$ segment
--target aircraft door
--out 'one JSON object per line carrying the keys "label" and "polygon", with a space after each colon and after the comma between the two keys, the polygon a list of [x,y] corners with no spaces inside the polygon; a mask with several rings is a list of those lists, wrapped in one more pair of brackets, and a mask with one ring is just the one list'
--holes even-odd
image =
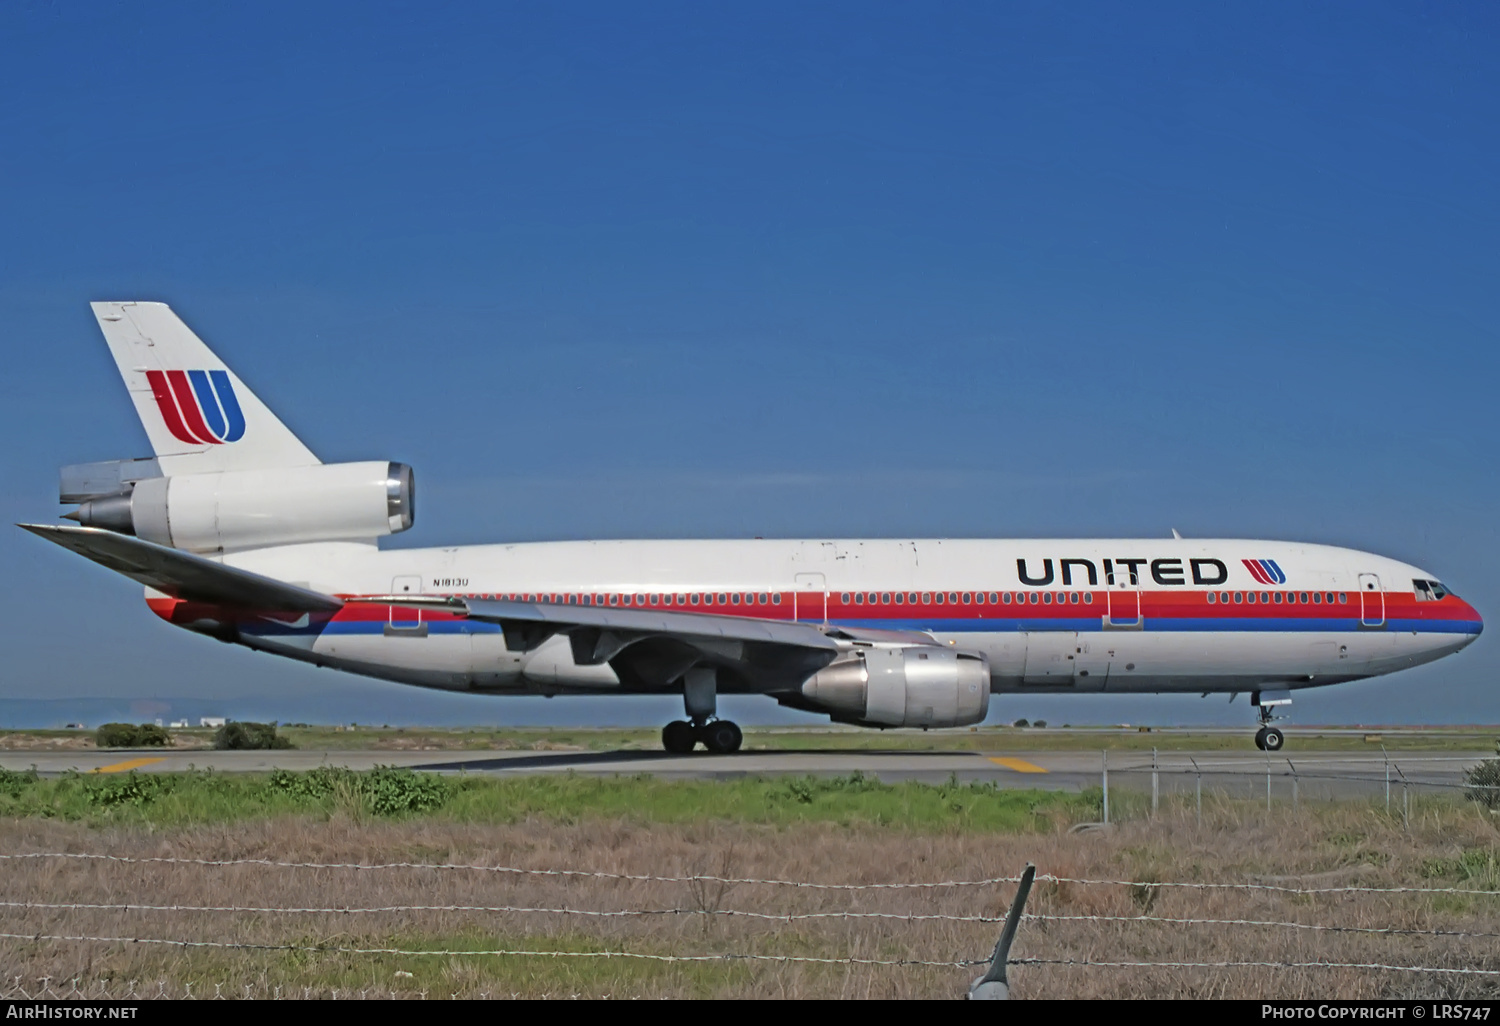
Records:
{"label": "aircraft door", "polygon": [[1359,582],[1361,609],[1361,626],[1367,628],[1378,628],[1386,626],[1384,595],[1378,574],[1359,574]]}
{"label": "aircraft door", "polygon": [[1122,564],[1116,566],[1107,575],[1107,611],[1104,624],[1107,628],[1122,629],[1139,629],[1144,625],[1141,614],[1139,577],[1132,568]]}
{"label": "aircraft door", "polygon": [[1026,658],[1022,681],[1024,685],[1073,685],[1078,653],[1078,632],[1054,631],[1028,632]]}
{"label": "aircraft door", "polygon": [[[410,607],[393,605],[389,607],[389,619],[384,632],[388,636],[426,636],[427,630],[419,609]],[[421,577],[416,575],[400,576],[393,579],[391,590],[392,595],[416,595],[422,593]]]}
{"label": "aircraft door", "polygon": [[807,622],[826,623],[827,617],[827,595],[825,575],[821,573],[797,573],[795,577],[795,587],[793,597],[795,620]]}

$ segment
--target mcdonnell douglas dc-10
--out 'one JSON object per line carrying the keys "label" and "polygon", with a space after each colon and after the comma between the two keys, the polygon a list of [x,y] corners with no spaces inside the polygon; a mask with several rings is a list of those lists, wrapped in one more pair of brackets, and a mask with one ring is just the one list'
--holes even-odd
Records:
{"label": "mcdonnell douglas dc-10", "polygon": [[666,724],[661,739],[669,752],[737,750],[742,731],[715,713],[718,694],[763,694],[788,707],[867,727],[953,727],[985,720],[992,694],[1249,692],[1259,711],[1258,747],[1276,751],[1285,741],[1272,713],[1299,689],[1359,680],[1430,662],[1468,646],[1483,630],[1479,613],[1421,568],[1365,552],[1321,545],[1249,540],[767,540],[585,541],[382,550],[377,542],[414,524],[412,469],[394,461],[323,464],[165,304],[103,301],[92,306],[156,456],[62,469],[61,498],[74,524],[21,526],[145,585],[147,606],[169,623],[228,642],[313,664],[417,686],[496,695],[681,694],[686,718]]}

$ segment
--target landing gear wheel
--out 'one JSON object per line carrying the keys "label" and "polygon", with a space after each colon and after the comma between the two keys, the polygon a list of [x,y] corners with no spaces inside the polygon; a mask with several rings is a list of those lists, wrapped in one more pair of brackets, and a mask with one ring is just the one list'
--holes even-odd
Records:
{"label": "landing gear wheel", "polygon": [[670,722],[662,729],[662,743],[665,750],[672,754],[686,754],[691,752],[694,748],[698,739],[698,733],[688,722],[679,720]]}
{"label": "landing gear wheel", "polygon": [[1258,749],[1269,752],[1280,751],[1284,744],[1284,734],[1276,727],[1263,727],[1255,734],[1255,742]]}
{"label": "landing gear wheel", "polygon": [[709,751],[718,754],[728,754],[738,751],[742,743],[742,731],[734,722],[725,720],[717,720],[700,728],[699,736]]}

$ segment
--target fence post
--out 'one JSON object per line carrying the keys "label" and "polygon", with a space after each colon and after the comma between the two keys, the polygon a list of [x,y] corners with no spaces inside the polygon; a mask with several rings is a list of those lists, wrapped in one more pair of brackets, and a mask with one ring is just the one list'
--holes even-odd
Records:
{"label": "fence post", "polygon": [[1382,743],[1381,748],[1384,762],[1385,778],[1385,812],[1388,817],[1390,813],[1390,763],[1388,753]]}
{"label": "fence post", "polygon": [[1272,808],[1272,783],[1271,758],[1268,751],[1266,766],[1266,801],[1268,814]]}
{"label": "fence post", "polygon": [[1195,759],[1189,757],[1192,764],[1195,770],[1195,786],[1196,814],[1197,826],[1201,829],[1202,823],[1202,804],[1201,771]]}
{"label": "fence post", "polygon": [[1401,781],[1402,787],[1403,809],[1403,829],[1409,831],[1409,782],[1401,770],[1398,765],[1393,766]]}
{"label": "fence post", "polygon": [[1152,781],[1152,814],[1154,818],[1157,815],[1159,803],[1158,749],[1153,746]]}
{"label": "fence post", "polygon": [[968,993],[969,1000],[1003,1000],[1009,998],[1008,983],[1006,971],[1009,951],[1013,942],[1035,874],[1035,864],[1028,863],[1020,879],[1015,897],[994,950],[988,971],[972,983]]}
{"label": "fence post", "polygon": [[1102,751],[1102,789],[1103,793],[1102,818],[1104,824],[1109,824],[1109,783],[1107,753],[1107,749]]}
{"label": "fence post", "polygon": [[1294,765],[1290,759],[1287,759],[1292,775],[1292,786],[1293,808],[1294,813],[1298,810],[1299,804],[1299,779]]}

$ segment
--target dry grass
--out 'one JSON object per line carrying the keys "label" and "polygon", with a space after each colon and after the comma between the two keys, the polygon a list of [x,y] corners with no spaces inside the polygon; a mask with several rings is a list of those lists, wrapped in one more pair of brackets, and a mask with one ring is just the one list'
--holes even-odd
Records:
{"label": "dry grass", "polygon": [[[855,883],[967,879],[1016,873],[1028,860],[1053,876],[1143,880],[1500,888],[1500,830],[1472,806],[1431,803],[1409,829],[1360,802],[1267,812],[1248,803],[1210,801],[1201,829],[1185,807],[1105,832],[1014,835],[917,833],[813,823],[780,828],[715,822],[670,825],[617,820],[476,825],[434,819],[392,823],[298,817],[184,828],[97,826],[29,819],[0,822],[0,851],[81,851],[120,855],[362,862],[443,861],[659,875],[716,875]],[[13,909],[0,913],[0,931],[332,947],[610,951],[685,955],[735,953],[944,961],[985,958],[999,929],[994,924],[858,919],[772,921],[704,914],[729,909],[777,914],[851,911],[905,914],[1002,915],[1014,888],[822,891],[749,884],[671,883],[427,870],[350,871],[30,860],[4,865],[0,901],[346,908],[400,905],[483,905],[608,910],[677,909],[679,914],[607,919],[561,914],[434,911],[317,914]],[[213,992],[302,993],[383,996],[960,997],[979,970],[971,968],[443,955],[439,956],[168,948],[145,944],[0,941],[0,975],[33,991],[43,976],[122,994],[132,980],[139,993]],[[1500,970],[1500,937],[1385,936],[1269,927],[1032,920],[1023,925],[1012,957],[1154,962],[1187,961],[1361,962]],[[1028,906],[1034,914],[1275,920],[1335,926],[1500,933],[1500,898],[1441,895],[1306,895],[1042,883]],[[1010,970],[1015,997],[1470,998],[1500,996],[1500,978],[1327,968],[1118,968],[1022,965]]]}

